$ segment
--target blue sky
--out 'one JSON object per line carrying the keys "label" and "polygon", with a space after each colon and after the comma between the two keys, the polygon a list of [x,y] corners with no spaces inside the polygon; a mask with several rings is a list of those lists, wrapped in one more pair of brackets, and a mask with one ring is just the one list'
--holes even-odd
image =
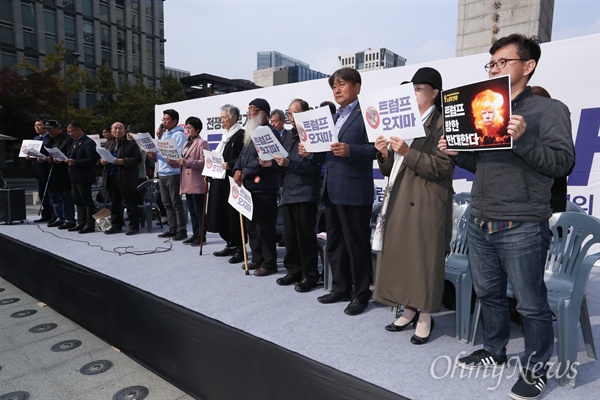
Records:
{"label": "blue sky", "polygon": [[[385,47],[407,59],[407,65],[454,57],[457,26],[457,0],[338,1],[314,0],[290,1],[281,0],[267,1],[245,0],[231,1],[169,0],[164,2],[165,18],[165,66],[189,71],[193,74],[207,73],[233,79],[238,78],[251,80],[256,66],[256,52],[275,50],[310,64],[312,69],[329,74],[339,67],[337,56],[370,48]],[[555,0],[552,40],[566,39],[600,32],[600,0]]]}

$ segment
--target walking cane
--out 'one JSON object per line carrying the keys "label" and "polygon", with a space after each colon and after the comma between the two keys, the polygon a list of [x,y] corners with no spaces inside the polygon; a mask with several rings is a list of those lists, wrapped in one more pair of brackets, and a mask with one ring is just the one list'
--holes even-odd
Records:
{"label": "walking cane", "polygon": [[209,190],[209,181],[206,177],[205,179],[206,185],[206,190],[203,199],[202,215],[201,222],[200,244],[199,255],[203,255],[202,250],[203,252],[203,245],[205,234],[205,220],[206,208],[207,198]]}
{"label": "walking cane", "polygon": [[247,255],[245,239],[245,234],[243,221],[243,217],[241,213],[239,213],[240,218],[240,222],[242,241],[242,245],[244,257],[244,263],[245,275],[249,275],[249,268],[247,259]]}
{"label": "walking cane", "polygon": [[48,185],[51,178],[54,162],[51,166],[49,173],[44,190],[43,197],[42,195],[40,207],[38,211],[38,216],[42,214],[41,213],[43,206],[44,200],[47,193]]}

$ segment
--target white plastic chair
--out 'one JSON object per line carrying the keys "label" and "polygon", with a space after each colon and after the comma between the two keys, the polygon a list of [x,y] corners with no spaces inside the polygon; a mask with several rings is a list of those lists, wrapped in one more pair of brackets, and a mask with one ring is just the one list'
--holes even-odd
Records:
{"label": "white plastic chair", "polygon": [[445,268],[445,275],[444,279],[452,283],[455,289],[456,307],[456,339],[460,342],[468,343],[471,318],[471,310],[472,292],[473,288],[470,268],[468,256],[468,243],[467,224],[470,217],[470,204],[461,204],[453,206],[453,231],[455,230],[454,238],[451,244],[451,252],[446,261]]}

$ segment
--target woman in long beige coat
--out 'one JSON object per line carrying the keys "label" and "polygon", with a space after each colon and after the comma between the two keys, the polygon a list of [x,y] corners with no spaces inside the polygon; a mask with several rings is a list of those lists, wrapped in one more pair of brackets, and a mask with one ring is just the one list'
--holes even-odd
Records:
{"label": "woman in long beige coat", "polygon": [[448,156],[437,149],[437,143],[443,132],[443,119],[439,107],[442,79],[438,71],[432,68],[420,68],[411,79],[427,137],[404,141],[396,137],[387,140],[382,136],[378,137],[375,144],[378,151],[377,157],[381,172],[388,177],[391,184],[388,188],[387,203],[381,208],[384,215],[382,248],[377,257],[375,300],[390,305],[404,305],[404,312],[398,320],[385,327],[388,331],[399,332],[410,325],[417,328],[410,341],[414,344],[426,344],[435,325],[430,313],[440,308],[443,291],[445,256],[448,252],[451,235],[452,197],[452,182],[454,166]]}

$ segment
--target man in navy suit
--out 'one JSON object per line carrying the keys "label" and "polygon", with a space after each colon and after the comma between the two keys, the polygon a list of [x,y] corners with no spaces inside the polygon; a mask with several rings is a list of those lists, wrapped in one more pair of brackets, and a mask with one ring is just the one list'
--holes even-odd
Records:
{"label": "man in navy suit", "polygon": [[[360,108],[358,97],[361,87],[361,75],[353,68],[343,68],[334,72],[328,80],[335,100],[340,106],[334,116],[334,120],[338,133],[338,143],[331,144],[331,151],[313,155],[317,159],[324,159],[325,163],[323,199],[325,203],[325,213],[327,237],[327,250],[333,278],[333,287],[329,294],[319,297],[318,301],[325,304],[351,300],[344,312],[349,315],[358,315],[364,311],[371,296],[370,283],[371,260],[370,237],[371,232],[370,221],[374,194],[373,167],[376,151],[373,143],[369,143]],[[298,151],[305,156],[309,155],[302,146]]]}

